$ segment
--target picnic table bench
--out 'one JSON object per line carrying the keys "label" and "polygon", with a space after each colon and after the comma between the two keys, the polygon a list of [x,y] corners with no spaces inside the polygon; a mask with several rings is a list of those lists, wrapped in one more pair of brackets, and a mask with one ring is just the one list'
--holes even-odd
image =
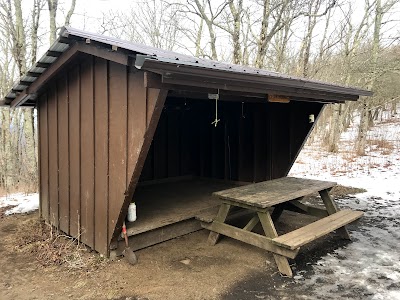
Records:
{"label": "picnic table bench", "polygon": [[[282,274],[292,277],[292,271],[288,262],[288,258],[294,259],[299,251],[300,247],[324,235],[336,230],[344,239],[351,239],[345,226],[361,217],[363,213],[359,211],[345,210],[339,210],[336,204],[328,193],[337,183],[332,182],[290,177],[285,177],[277,179],[233,188],[213,193],[213,195],[221,199],[222,203],[216,216],[211,222],[202,222],[202,226],[211,231],[208,238],[209,244],[216,245],[220,234],[227,236],[272,252],[279,270]],[[310,224],[285,234],[278,236],[274,223],[280,216],[285,209],[319,217],[320,219]],[[242,229],[225,223],[232,207],[240,207],[255,213],[253,217]],[[326,209],[307,205],[299,201],[304,197],[315,192],[319,193]],[[265,235],[251,232],[260,221]]]}

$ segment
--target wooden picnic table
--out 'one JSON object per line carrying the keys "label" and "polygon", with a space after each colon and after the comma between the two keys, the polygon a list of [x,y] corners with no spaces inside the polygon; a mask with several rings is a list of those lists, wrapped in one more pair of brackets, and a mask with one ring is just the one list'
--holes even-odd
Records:
{"label": "wooden picnic table", "polygon": [[[202,222],[202,226],[210,230],[208,241],[211,245],[215,245],[221,234],[261,248],[272,252],[279,270],[282,274],[292,277],[292,271],[288,262],[288,258],[294,259],[299,251],[300,247],[314,240],[335,230],[345,239],[351,239],[345,226],[361,217],[363,213],[358,211],[346,210],[340,210],[329,194],[330,189],[335,186],[335,182],[322,181],[292,177],[284,177],[278,179],[246,185],[216,192],[213,195],[221,199],[222,203],[216,216],[211,223]],[[312,223],[288,233],[278,236],[274,223],[285,209],[319,217],[320,219]],[[229,213],[232,207],[240,207],[255,212],[254,216],[242,229],[225,223]],[[318,191],[325,206],[325,210],[299,202],[302,198]],[[261,223],[265,235],[252,232],[257,223]]]}

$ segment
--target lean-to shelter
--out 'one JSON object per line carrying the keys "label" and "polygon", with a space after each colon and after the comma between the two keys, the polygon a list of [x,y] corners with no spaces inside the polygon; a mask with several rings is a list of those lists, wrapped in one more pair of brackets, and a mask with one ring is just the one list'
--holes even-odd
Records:
{"label": "lean-to shelter", "polygon": [[56,41],[36,64],[25,74],[5,97],[2,104],[11,107],[36,107],[38,112],[40,203],[40,215],[45,221],[71,236],[78,238],[89,247],[105,255],[118,248],[121,228],[131,201],[137,204],[137,221],[128,225],[128,233],[132,236],[134,248],[142,248],[201,228],[195,217],[198,213],[213,209],[219,204],[210,196],[214,192],[243,183],[265,181],[286,176],[314,125],[310,118],[317,118],[325,104],[356,100],[363,95],[372,95],[368,91],[288,76],[264,70],[212,61],[145,46],[71,28],[64,27]]}

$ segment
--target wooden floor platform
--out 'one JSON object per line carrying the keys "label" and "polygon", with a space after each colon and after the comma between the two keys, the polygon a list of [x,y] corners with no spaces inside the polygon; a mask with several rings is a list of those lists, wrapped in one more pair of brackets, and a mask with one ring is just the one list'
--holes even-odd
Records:
{"label": "wooden floor platform", "polygon": [[224,182],[217,182],[204,179],[190,178],[179,181],[159,183],[155,184],[146,184],[138,187],[134,195],[134,200],[137,207],[137,221],[127,224],[127,234],[130,236],[138,234],[188,219],[196,217],[197,214],[202,214],[206,211],[213,208],[215,212],[220,201],[212,196],[213,192],[236,186],[232,183]]}
{"label": "wooden floor platform", "polygon": [[[134,200],[137,207],[137,219],[135,222],[127,223],[127,233],[129,237],[129,242],[132,249],[137,250],[186,234],[202,229],[201,225],[199,220],[209,219],[216,215],[220,202],[217,198],[213,197],[212,194],[217,191],[238,186],[235,182],[218,181],[193,177],[187,177],[153,183],[149,182],[138,186],[134,195]],[[122,238],[121,236],[118,245],[112,246],[112,250],[117,250],[116,255],[120,255],[124,247]]]}

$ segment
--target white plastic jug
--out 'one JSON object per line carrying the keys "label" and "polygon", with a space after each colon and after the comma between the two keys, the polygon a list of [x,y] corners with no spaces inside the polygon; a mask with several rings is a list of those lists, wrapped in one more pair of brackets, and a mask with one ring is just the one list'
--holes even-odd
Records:
{"label": "white plastic jug", "polygon": [[136,205],[135,203],[131,203],[129,206],[128,210],[128,214],[127,218],[129,222],[133,222],[136,221],[137,217],[136,210]]}

